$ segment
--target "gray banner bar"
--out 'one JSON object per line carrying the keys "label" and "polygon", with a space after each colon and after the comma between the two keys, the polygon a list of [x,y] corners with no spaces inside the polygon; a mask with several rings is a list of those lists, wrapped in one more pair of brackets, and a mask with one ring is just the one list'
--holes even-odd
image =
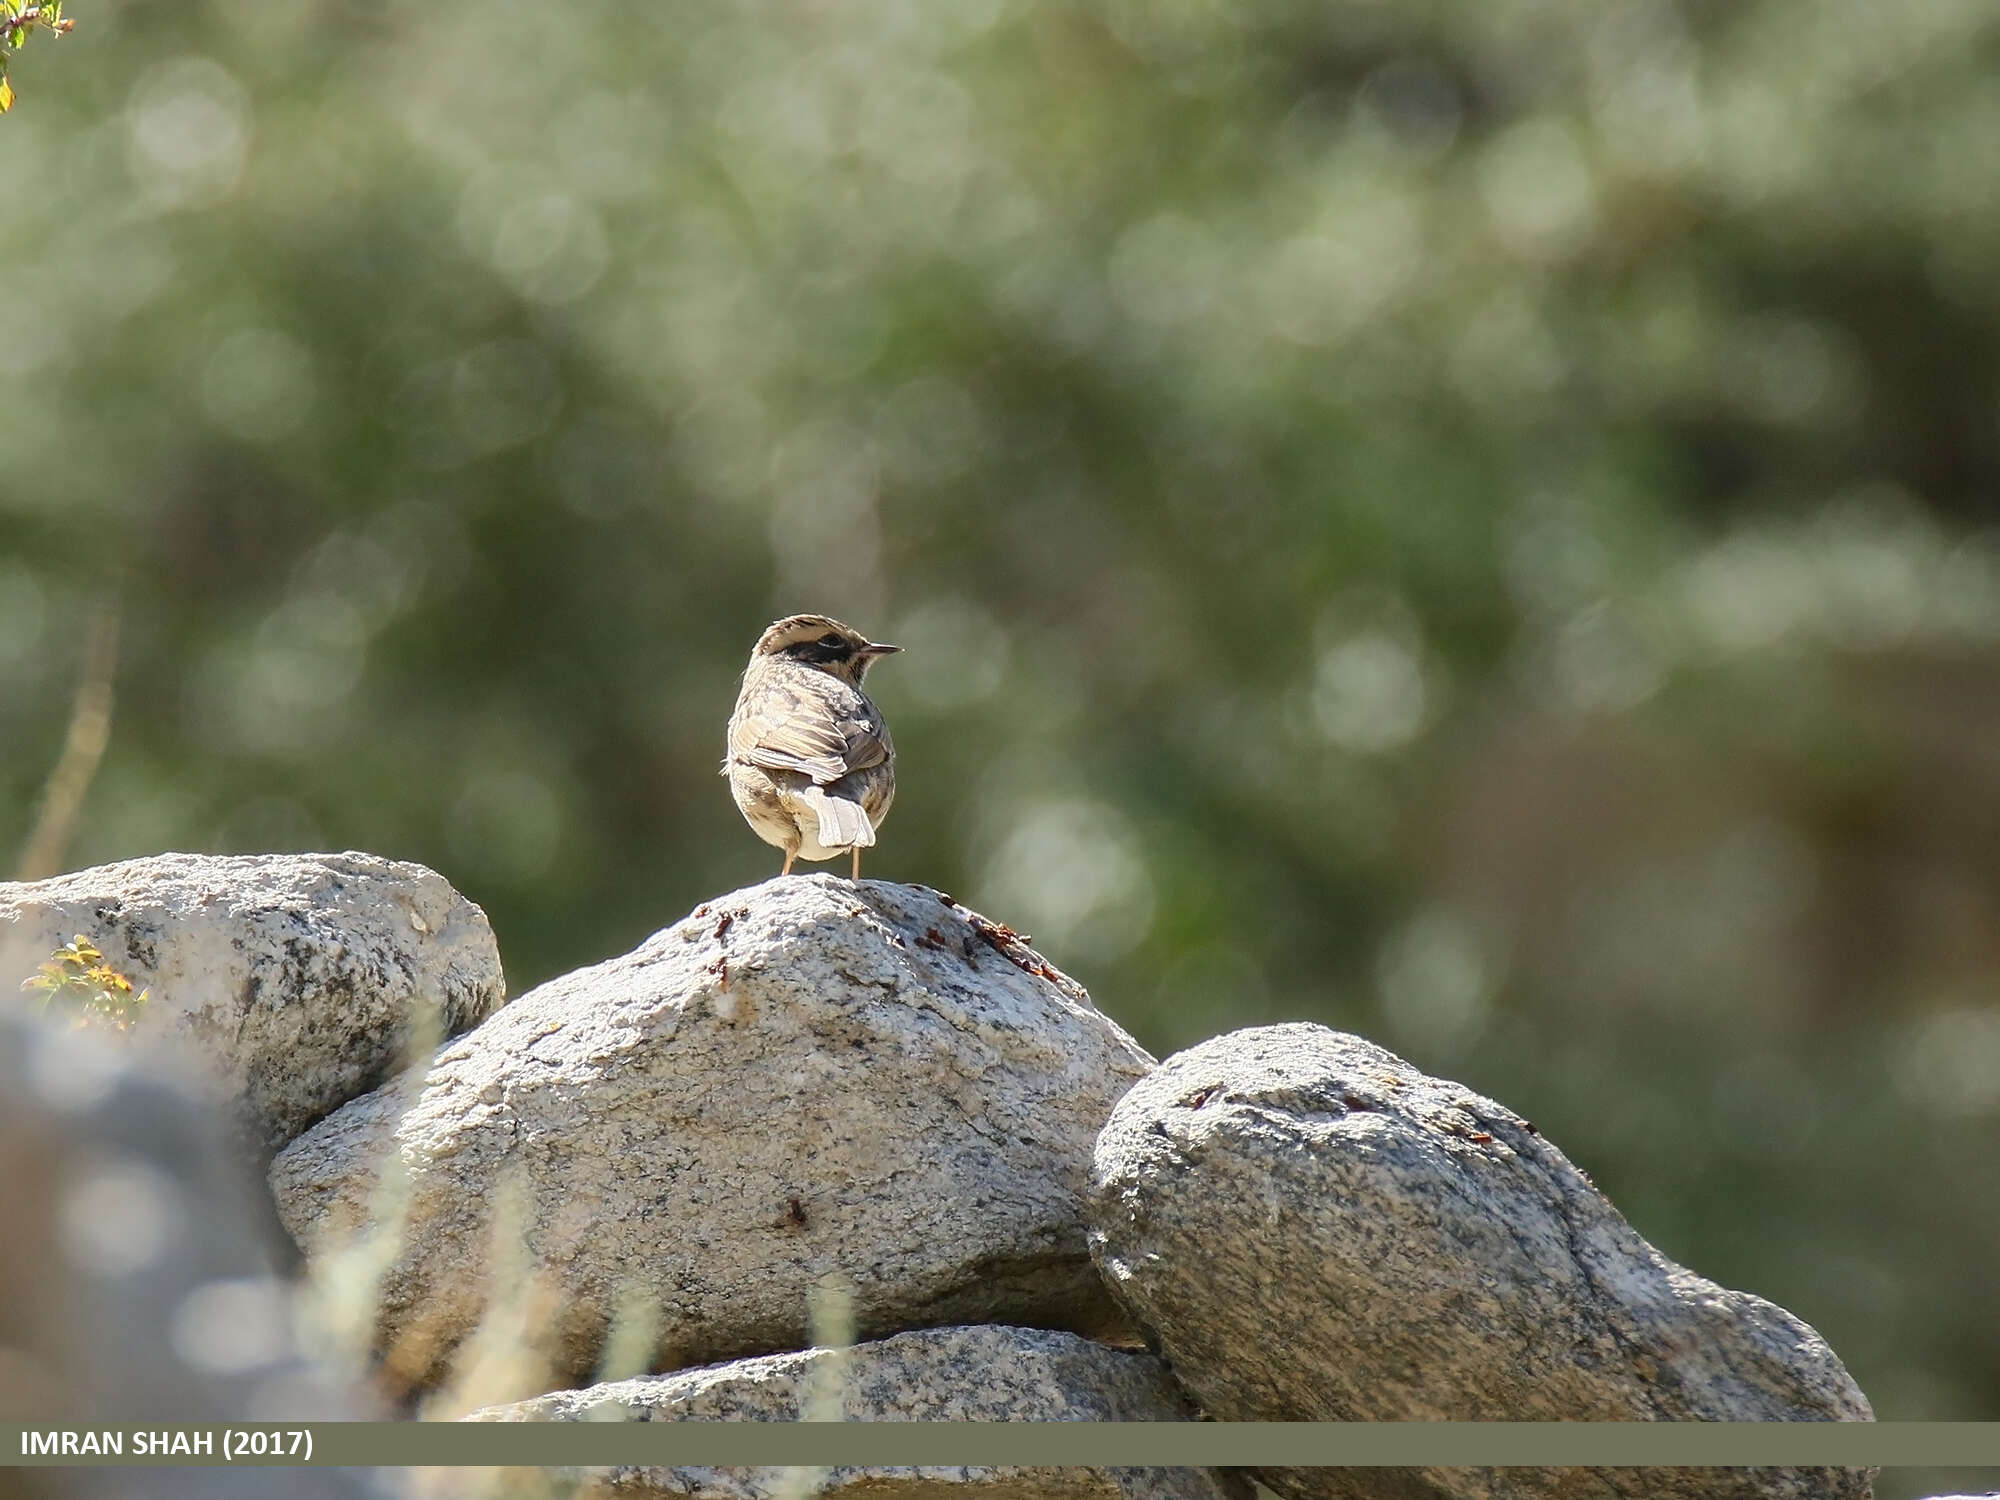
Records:
{"label": "gray banner bar", "polygon": [[832,1423],[668,1422],[625,1424],[472,1424],[407,1422],[63,1427],[0,1425],[0,1466],[171,1465],[544,1466],[596,1465],[773,1466],[1047,1465],[1051,1466],[1276,1465],[1377,1466],[2000,1466],[2000,1423],[966,1423],[928,1422]]}

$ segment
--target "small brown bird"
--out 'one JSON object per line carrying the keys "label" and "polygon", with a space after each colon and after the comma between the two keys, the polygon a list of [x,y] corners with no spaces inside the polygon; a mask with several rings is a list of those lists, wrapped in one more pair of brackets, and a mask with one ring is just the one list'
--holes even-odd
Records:
{"label": "small brown bird", "polygon": [[826,616],[806,614],[779,619],[764,631],[754,647],[728,727],[728,753],[722,767],[736,803],[759,838],[786,851],[781,875],[789,873],[796,858],[822,862],[850,850],[853,878],[859,879],[861,849],[871,846],[895,796],[894,745],[882,714],[860,687],[869,666],[901,647],[870,642],[851,628]]}

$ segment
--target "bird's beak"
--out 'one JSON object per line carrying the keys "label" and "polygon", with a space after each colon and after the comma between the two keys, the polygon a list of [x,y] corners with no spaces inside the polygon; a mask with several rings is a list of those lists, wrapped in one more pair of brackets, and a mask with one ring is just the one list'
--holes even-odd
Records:
{"label": "bird's beak", "polygon": [[897,645],[882,643],[869,643],[860,648],[862,654],[871,656],[892,654],[901,652],[904,648]]}

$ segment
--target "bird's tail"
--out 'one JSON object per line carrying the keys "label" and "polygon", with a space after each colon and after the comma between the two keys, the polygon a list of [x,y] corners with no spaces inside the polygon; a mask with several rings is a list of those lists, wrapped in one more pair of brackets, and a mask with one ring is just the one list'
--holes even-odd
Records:
{"label": "bird's tail", "polygon": [[830,849],[871,847],[875,842],[875,829],[867,812],[859,803],[829,793],[821,787],[813,786],[803,790],[802,798],[818,817],[818,841],[823,848]]}

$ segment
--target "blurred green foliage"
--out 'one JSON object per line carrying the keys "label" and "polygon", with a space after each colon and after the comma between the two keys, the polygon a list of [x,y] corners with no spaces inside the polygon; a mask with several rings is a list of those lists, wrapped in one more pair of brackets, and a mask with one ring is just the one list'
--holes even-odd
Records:
{"label": "blurred green foliage", "polygon": [[0,840],[24,837],[59,738],[93,581],[119,566],[128,614],[117,723],[71,863],[164,849],[364,848],[435,865],[492,913],[516,988],[626,947],[708,895],[776,872],[715,775],[736,675],[760,626],[790,609],[826,610],[909,649],[871,677],[901,747],[900,797],[867,873],[938,885],[1028,932],[1156,1050],[1284,1016],[1355,1028],[1528,1112],[1672,1256],[1789,1305],[1828,1335],[1887,1418],[1981,1418],[2000,1413],[2000,1167],[2000,163],[2000,6],[1989,0],[1492,0],[1476,5],[1138,0],[563,7],[442,0],[101,3],[7,123],[10,263],[41,267],[0,334],[0,481]]}

